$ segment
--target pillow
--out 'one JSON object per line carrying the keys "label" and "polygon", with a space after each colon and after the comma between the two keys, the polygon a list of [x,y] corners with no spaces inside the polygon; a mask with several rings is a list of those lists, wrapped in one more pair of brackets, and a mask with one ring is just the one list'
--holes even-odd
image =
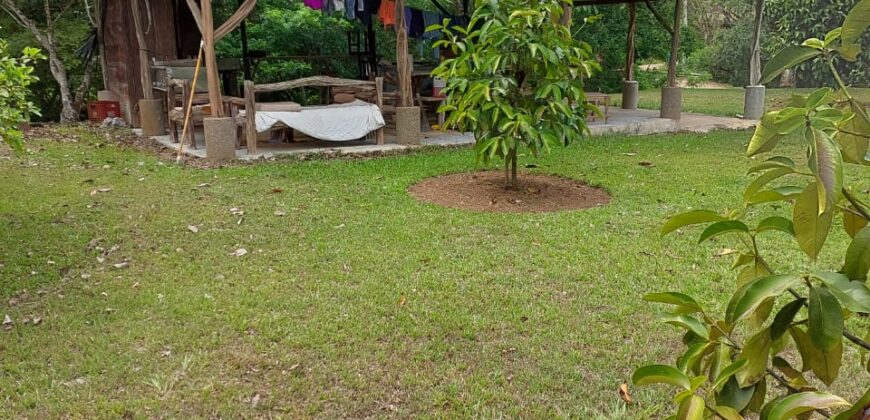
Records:
{"label": "pillow", "polygon": [[340,104],[344,104],[353,102],[357,99],[356,98],[353,94],[347,93],[336,93],[333,99],[333,103]]}

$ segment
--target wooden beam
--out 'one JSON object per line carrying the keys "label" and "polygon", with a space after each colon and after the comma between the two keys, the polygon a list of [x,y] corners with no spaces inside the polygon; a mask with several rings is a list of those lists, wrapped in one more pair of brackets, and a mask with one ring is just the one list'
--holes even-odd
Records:
{"label": "wooden beam", "polygon": [[148,47],[142,20],[140,0],[131,0],[131,7],[134,23],[134,28],[137,40],[138,48],[140,76],[140,81],[144,99],[153,99],[153,90],[149,60]]}
{"label": "wooden beam", "polygon": [[203,31],[203,25],[201,12],[195,0],[185,0],[189,8],[198,28],[201,34]]}
{"label": "wooden beam", "polygon": [[408,40],[407,35],[404,8],[405,10],[405,0],[398,0],[395,2],[396,12],[396,30],[397,40],[396,44],[398,89],[398,106],[403,107],[409,107],[413,106],[412,81],[412,65],[410,56],[408,50]]}
{"label": "wooden beam", "polygon": [[636,3],[629,3],[629,23],[627,35],[627,52],[626,57],[625,80],[630,81],[634,80],[635,45],[636,32],[637,28],[637,22]]}
{"label": "wooden beam", "polygon": [[227,21],[222,24],[215,32],[215,41],[219,41],[231,32],[243,22],[254,9],[257,3],[257,0],[246,0]]}
{"label": "wooden beam", "polygon": [[220,84],[215,49],[215,35],[213,21],[213,17],[211,0],[202,0],[201,3],[203,38],[206,62],[206,70],[208,82],[208,87],[211,111],[211,115],[215,117],[223,117],[223,106],[221,98]]}
{"label": "wooden beam", "polygon": [[[645,3],[647,7],[654,16],[659,23],[673,36],[674,34],[674,29],[669,25],[665,19],[657,9],[652,5],[651,0],[646,0]],[[679,25],[675,26],[679,28]]]}
{"label": "wooden beam", "polygon": [[672,87],[676,87],[676,70],[678,58],[680,42],[680,22],[682,21],[683,5],[684,0],[676,0],[675,4],[674,25],[673,27],[675,30],[672,35],[672,40],[668,68],[667,86]]}

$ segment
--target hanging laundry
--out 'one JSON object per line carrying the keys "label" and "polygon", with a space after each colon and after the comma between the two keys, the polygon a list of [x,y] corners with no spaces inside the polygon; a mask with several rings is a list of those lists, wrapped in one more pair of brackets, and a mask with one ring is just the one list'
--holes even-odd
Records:
{"label": "hanging laundry", "polygon": [[347,19],[348,19],[352,20],[356,18],[356,0],[345,0],[345,11]]}
{"label": "hanging laundry", "polygon": [[423,18],[423,13],[421,10],[413,8],[406,8],[406,10],[410,11],[410,15],[406,13],[408,32],[409,37],[414,38],[419,38],[425,31],[425,26]]}
{"label": "hanging laundry", "polygon": [[319,10],[323,9],[324,7],[324,1],[322,0],[304,0],[303,3],[308,7],[312,9]]}
{"label": "hanging laundry", "polygon": [[395,25],[396,21],[395,9],[396,9],[394,0],[382,0],[380,7],[378,10],[379,19],[385,27]]}
{"label": "hanging laundry", "polygon": [[345,0],[331,0],[331,10],[336,11],[342,12],[345,11]]}
{"label": "hanging laundry", "polygon": [[[424,26],[424,30],[430,26],[435,25],[440,25],[442,22],[441,15],[437,13],[428,11],[422,11]],[[440,39],[440,31],[428,31],[424,32],[423,39]]]}

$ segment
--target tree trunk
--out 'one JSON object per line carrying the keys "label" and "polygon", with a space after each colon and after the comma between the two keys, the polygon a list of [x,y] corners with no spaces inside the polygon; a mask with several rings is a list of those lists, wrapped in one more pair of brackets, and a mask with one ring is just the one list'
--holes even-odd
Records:
{"label": "tree trunk", "polygon": [[759,84],[761,77],[761,62],[760,58],[762,26],[764,10],[764,0],[755,0],[755,14],[751,53],[749,79],[749,86],[756,86]]}
{"label": "tree trunk", "polygon": [[517,146],[513,146],[508,152],[507,156],[505,156],[505,177],[506,189],[513,190],[518,190],[517,151]]}

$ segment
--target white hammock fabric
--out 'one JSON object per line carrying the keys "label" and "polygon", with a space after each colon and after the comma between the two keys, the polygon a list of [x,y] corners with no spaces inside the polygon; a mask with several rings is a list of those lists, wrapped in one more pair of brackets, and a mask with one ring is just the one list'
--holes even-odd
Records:
{"label": "white hammock fabric", "polygon": [[291,128],[313,138],[329,141],[351,141],[363,138],[372,132],[383,127],[385,123],[383,116],[376,105],[360,100],[344,104],[336,104],[324,106],[303,107],[297,112],[256,111],[256,129],[258,133],[269,131],[279,123]]}

